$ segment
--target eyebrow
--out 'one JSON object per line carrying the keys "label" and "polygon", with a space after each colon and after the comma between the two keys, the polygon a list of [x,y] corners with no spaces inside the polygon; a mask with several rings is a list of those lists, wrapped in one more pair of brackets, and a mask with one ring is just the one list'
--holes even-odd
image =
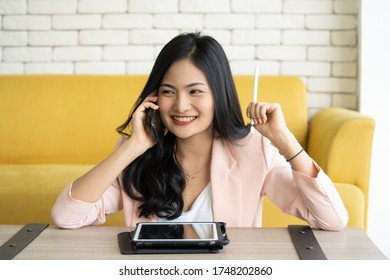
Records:
{"label": "eyebrow", "polygon": [[[193,82],[195,83],[191,83],[185,86],[185,88],[188,88],[199,85],[206,86],[208,86],[205,83],[201,82]],[[168,83],[164,83],[159,86],[161,87],[163,86],[171,88],[175,88],[176,87]]]}

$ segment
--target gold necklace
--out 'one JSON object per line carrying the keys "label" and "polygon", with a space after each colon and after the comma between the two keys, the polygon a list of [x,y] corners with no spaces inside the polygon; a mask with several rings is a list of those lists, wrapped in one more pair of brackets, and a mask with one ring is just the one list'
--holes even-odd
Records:
{"label": "gold necklace", "polygon": [[[211,159],[209,159],[205,165],[199,170],[193,174],[189,174],[184,171],[183,167],[181,167],[186,178],[187,179],[191,180],[193,179],[203,170],[209,165]],[[175,154],[175,159],[179,165],[179,166],[183,166],[180,163],[180,162],[177,158]]]}
{"label": "gold necklace", "polygon": [[191,180],[195,178],[197,174],[198,175],[208,164],[208,163],[205,165],[199,170],[195,173],[191,175],[184,172],[184,173],[186,177],[186,178]]}

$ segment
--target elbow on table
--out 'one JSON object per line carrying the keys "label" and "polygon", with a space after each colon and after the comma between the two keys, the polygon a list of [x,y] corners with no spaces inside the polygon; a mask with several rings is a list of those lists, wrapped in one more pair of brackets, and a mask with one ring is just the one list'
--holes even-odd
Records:
{"label": "elbow on table", "polygon": [[83,225],[82,223],[75,221],[70,222],[69,220],[65,219],[62,217],[57,215],[53,215],[53,213],[52,212],[51,218],[55,226],[61,229],[78,229],[82,227]]}
{"label": "elbow on table", "polygon": [[54,207],[51,211],[51,218],[55,226],[62,229],[78,229],[91,224],[93,223],[87,221],[87,218],[83,218],[79,216],[75,216],[70,214],[64,213],[63,211],[59,211]]}
{"label": "elbow on table", "polygon": [[335,218],[330,221],[325,222],[317,221],[317,222],[315,226],[320,229],[330,231],[340,231],[346,228],[348,223],[349,218],[348,213],[344,213],[343,215],[336,216]]}

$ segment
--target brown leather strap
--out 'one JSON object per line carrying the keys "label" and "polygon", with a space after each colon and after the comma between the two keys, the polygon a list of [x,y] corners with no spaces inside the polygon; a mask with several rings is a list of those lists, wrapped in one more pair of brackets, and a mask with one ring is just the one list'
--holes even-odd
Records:
{"label": "brown leather strap", "polygon": [[299,256],[303,260],[327,260],[327,259],[311,228],[310,226],[298,225],[289,225],[288,230]]}
{"label": "brown leather strap", "polygon": [[27,224],[0,247],[0,260],[10,260],[12,259],[27,246],[49,225],[47,224]]}

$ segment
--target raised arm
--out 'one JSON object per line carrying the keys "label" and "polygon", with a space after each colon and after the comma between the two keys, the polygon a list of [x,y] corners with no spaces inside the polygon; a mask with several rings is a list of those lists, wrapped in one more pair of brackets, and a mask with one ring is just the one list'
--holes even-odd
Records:
{"label": "raised arm", "polygon": [[286,159],[291,165],[294,170],[305,174],[311,177],[316,177],[318,170],[313,165],[313,161],[309,155],[305,152],[291,131],[287,128],[281,107],[276,103],[269,103],[251,102],[247,109],[247,116],[254,121],[254,127],[264,136],[269,139],[272,143]]}

